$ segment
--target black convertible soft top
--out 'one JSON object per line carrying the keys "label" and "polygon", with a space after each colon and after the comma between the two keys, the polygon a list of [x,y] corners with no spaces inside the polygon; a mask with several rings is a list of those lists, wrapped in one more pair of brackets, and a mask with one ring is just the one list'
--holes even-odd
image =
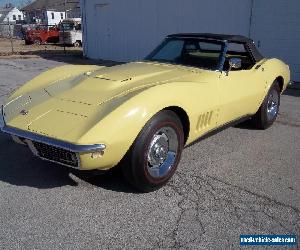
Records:
{"label": "black convertible soft top", "polygon": [[201,38],[205,39],[222,40],[224,41],[225,40],[233,42],[246,43],[250,43],[254,42],[250,39],[244,36],[238,35],[231,35],[221,34],[203,33],[181,33],[177,34],[172,34],[167,37],[169,37],[174,38],[172,37],[185,38]]}
{"label": "black convertible soft top", "polygon": [[180,33],[176,34],[172,34],[167,36],[169,38],[194,38],[205,39],[218,40],[231,42],[238,43],[244,43],[252,56],[254,61],[258,62],[264,58],[261,54],[257,49],[252,39],[249,38],[241,35],[233,35],[223,34],[203,33]]}

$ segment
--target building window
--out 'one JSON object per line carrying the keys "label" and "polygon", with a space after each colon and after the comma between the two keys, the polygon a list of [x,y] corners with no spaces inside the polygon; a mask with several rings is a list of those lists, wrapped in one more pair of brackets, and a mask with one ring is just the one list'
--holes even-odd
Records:
{"label": "building window", "polygon": [[13,15],[13,20],[16,21],[16,15]]}
{"label": "building window", "polygon": [[18,15],[18,20],[22,20],[22,19],[21,15]]}
{"label": "building window", "polygon": [[64,13],[60,13],[61,15],[61,19],[64,19]]}
{"label": "building window", "polygon": [[54,13],[52,11],[51,15],[53,21],[54,19]]}

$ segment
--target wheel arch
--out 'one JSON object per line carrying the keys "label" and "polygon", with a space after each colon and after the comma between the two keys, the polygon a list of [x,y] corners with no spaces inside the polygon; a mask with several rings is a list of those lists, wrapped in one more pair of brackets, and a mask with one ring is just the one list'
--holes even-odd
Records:
{"label": "wheel arch", "polygon": [[162,110],[167,110],[172,111],[178,116],[182,124],[184,132],[184,143],[186,144],[187,141],[189,136],[190,130],[190,120],[188,115],[186,111],[182,108],[178,106],[170,106],[165,108]]}
{"label": "wheel arch", "polygon": [[277,82],[278,82],[280,88],[280,92],[284,91],[283,90],[284,84],[284,78],[282,76],[278,76],[275,80]]}
{"label": "wheel arch", "polygon": [[289,66],[282,61],[278,59],[272,58],[274,59],[269,59],[265,62],[263,66],[264,66],[266,74],[266,79],[267,83],[266,90],[267,92],[271,87],[275,81],[277,81],[279,85],[281,94],[285,89],[290,81],[290,76],[291,78]]}

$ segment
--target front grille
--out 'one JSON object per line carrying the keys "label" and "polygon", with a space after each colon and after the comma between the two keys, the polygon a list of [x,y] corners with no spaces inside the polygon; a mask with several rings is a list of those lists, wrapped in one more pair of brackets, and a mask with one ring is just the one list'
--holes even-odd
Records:
{"label": "front grille", "polygon": [[78,167],[78,159],[76,153],[63,149],[52,146],[45,144],[37,142],[33,142],[33,144],[39,156],[48,160],[53,161],[70,166],[74,167]]}

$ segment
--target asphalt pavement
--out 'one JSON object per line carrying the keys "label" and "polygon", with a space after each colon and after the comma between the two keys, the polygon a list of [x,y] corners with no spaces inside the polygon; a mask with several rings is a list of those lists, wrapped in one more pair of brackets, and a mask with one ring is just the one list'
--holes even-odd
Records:
{"label": "asphalt pavement", "polygon": [[[7,135],[0,133],[0,249],[193,249],[239,249],[239,234],[296,234],[300,239],[300,90],[295,88],[289,90],[282,96],[281,109],[278,119],[272,127],[265,131],[254,130],[247,124],[232,127],[185,148],[177,173],[167,186],[153,193],[143,194],[137,192],[124,181],[119,169],[101,176],[90,177],[73,170],[35,158],[25,146],[15,144]],[[36,75],[50,68],[71,62],[63,59],[31,58],[33,59],[0,59],[0,105],[10,92]]]}

